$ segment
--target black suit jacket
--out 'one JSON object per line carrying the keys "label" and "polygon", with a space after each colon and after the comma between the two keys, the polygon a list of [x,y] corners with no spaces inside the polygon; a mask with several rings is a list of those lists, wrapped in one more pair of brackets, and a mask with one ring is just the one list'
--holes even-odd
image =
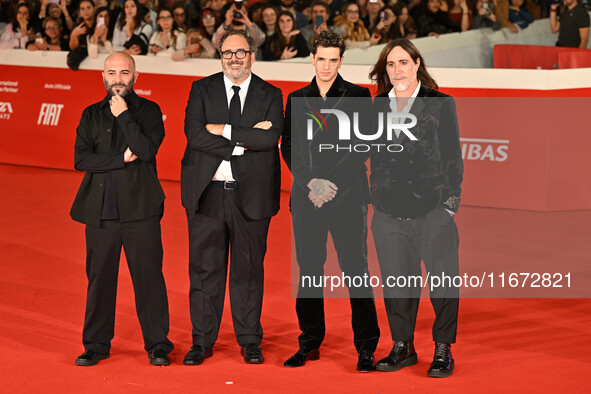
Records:
{"label": "black suit jacket", "polygon": [[[270,217],[278,213],[280,196],[280,166],[278,148],[278,143],[283,127],[283,104],[281,91],[253,74],[243,108],[240,124],[232,126],[232,140],[210,134],[205,128],[205,124],[229,124],[229,112],[222,72],[193,82],[186,110],[185,129],[187,144],[182,162],[181,177],[181,189],[182,203],[190,216],[198,209],[200,196],[211,181],[222,160],[231,161],[233,175],[240,184],[242,203],[247,217],[256,220]],[[266,120],[272,122],[272,127],[268,130],[253,128],[256,123]],[[235,146],[240,146],[246,149],[242,156],[231,156]]]}
{"label": "black suit jacket", "polygon": [[[417,117],[417,125],[409,130],[419,141],[412,141],[402,132],[398,140],[382,142],[402,144],[403,149],[400,153],[371,153],[371,186],[372,202],[376,209],[395,217],[414,218],[421,217],[440,204],[455,213],[459,207],[463,174],[463,166],[456,109],[453,98],[437,91],[421,87],[410,112]],[[386,93],[377,97],[388,97]]]}
{"label": "black suit jacket", "polygon": [[[324,206],[329,207],[357,206],[369,203],[369,188],[367,178],[367,169],[364,163],[368,156],[355,153],[343,152],[339,154],[329,154],[322,152],[317,152],[309,147],[319,144],[317,140],[310,144],[306,136],[306,130],[292,130],[292,98],[319,98],[320,94],[315,77],[310,84],[289,94],[286,107],[286,114],[281,146],[282,155],[293,176],[292,195],[292,202],[312,204],[308,198],[309,190],[306,186],[312,178],[326,179],[336,184],[338,188],[336,197]],[[327,98],[342,98],[365,97],[371,104],[371,96],[368,89],[346,81],[338,74],[336,79],[327,93]],[[314,134],[314,140],[324,138],[324,132],[318,132]],[[349,105],[343,101],[344,106]]]}

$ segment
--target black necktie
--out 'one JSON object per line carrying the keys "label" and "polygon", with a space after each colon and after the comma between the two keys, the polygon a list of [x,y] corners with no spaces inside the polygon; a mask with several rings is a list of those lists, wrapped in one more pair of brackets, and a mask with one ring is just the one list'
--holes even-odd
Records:
{"label": "black necktie", "polygon": [[230,101],[229,112],[229,125],[238,125],[241,117],[241,104],[239,94],[240,86],[233,86],[234,94]]}

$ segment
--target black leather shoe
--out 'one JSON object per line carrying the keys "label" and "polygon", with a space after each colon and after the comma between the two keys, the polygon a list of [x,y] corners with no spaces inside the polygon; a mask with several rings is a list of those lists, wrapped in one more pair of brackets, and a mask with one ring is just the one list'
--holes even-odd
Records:
{"label": "black leather shoe", "polygon": [[264,359],[261,349],[259,345],[254,343],[249,343],[241,346],[241,354],[243,357],[245,362],[251,364],[259,364],[263,363]]}
{"label": "black leather shoe", "polygon": [[396,341],[389,355],[379,361],[376,365],[376,370],[386,372],[390,372],[397,371],[405,367],[413,365],[417,363],[417,355],[415,351],[413,341]]}
{"label": "black leather shoe", "polygon": [[168,356],[168,353],[163,350],[159,349],[157,349],[152,351],[148,354],[150,361],[151,366],[152,365],[161,366],[166,366],[170,364],[170,360]]}
{"label": "black leather shoe", "polygon": [[101,360],[109,358],[111,354],[104,354],[98,353],[92,350],[87,350],[77,358],[74,363],[79,366],[92,366],[97,364]]}
{"label": "black leather shoe", "polygon": [[427,373],[428,377],[433,377],[442,378],[451,376],[454,368],[454,360],[451,351],[451,344],[443,343],[435,342],[435,351],[433,361]]}
{"label": "black leather shoe", "polygon": [[207,348],[207,349],[202,346],[198,345],[193,345],[185,357],[183,363],[186,365],[199,365],[203,363],[204,359],[211,357],[213,354],[212,348]]}
{"label": "black leather shoe", "polygon": [[284,367],[300,367],[304,365],[306,361],[310,360],[310,361],[319,359],[319,349],[314,349],[307,347],[301,347],[294,355],[284,362]]}
{"label": "black leather shoe", "polygon": [[362,372],[366,372],[375,371],[376,369],[374,362],[374,356],[371,352],[366,350],[362,350],[359,354],[357,366],[357,371]]}

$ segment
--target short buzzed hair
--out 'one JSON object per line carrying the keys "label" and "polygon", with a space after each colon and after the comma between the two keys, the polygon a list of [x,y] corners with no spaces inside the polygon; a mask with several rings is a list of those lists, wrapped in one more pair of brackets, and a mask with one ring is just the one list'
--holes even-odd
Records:
{"label": "short buzzed hair", "polygon": [[323,47],[328,48],[332,47],[339,48],[340,52],[340,57],[343,57],[345,51],[346,45],[344,39],[338,34],[329,30],[325,30],[318,34],[318,35],[314,40],[312,44],[312,54],[316,55],[317,49],[319,47]]}

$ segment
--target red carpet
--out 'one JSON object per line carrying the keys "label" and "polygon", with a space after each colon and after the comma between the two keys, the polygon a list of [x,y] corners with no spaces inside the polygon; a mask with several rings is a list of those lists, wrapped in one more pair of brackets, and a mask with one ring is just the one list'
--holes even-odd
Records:
{"label": "red carpet", "polygon": [[[151,367],[143,348],[128,271],[123,260],[119,285],[115,335],[110,358],[93,367],[76,367],[73,360],[83,350],[81,339],[86,287],[83,225],[73,222],[67,213],[83,175],[73,172],[0,165],[1,205],[5,209],[0,228],[0,324],[2,392],[136,392],[140,393],[245,392],[347,392],[390,393],[410,391],[425,392],[535,392],[578,392],[586,390],[588,379],[583,377],[590,365],[591,299],[461,299],[458,341],[452,348],[457,365],[452,378],[432,379],[425,376],[433,353],[430,328],[434,314],[427,299],[421,302],[415,343],[419,357],[419,364],[398,372],[361,374],[355,372],[356,355],[352,343],[348,300],[332,299],[326,301],[327,335],[320,358],[299,369],[286,369],[281,363],[296,350],[298,331],[293,299],[290,294],[290,227],[286,193],[279,215],[272,220],[266,264],[265,298],[262,318],[265,334],[262,346],[266,359],[264,365],[246,365],[239,354],[227,308],[213,357],[198,367],[184,367],[181,362],[191,342],[188,306],[188,270],[186,217],[180,204],[180,184],[163,181],[167,199],[163,224],[165,276],[168,288],[171,318],[170,338],[175,345],[173,365],[166,367]],[[497,259],[517,265],[529,259],[555,261],[559,271],[561,258],[576,259],[588,264],[591,253],[589,242],[591,211],[555,213],[540,213],[463,207],[457,219],[461,235],[461,261],[478,260],[493,267]],[[382,299],[377,302],[382,336],[375,356],[380,359],[390,351],[391,342]]]}

